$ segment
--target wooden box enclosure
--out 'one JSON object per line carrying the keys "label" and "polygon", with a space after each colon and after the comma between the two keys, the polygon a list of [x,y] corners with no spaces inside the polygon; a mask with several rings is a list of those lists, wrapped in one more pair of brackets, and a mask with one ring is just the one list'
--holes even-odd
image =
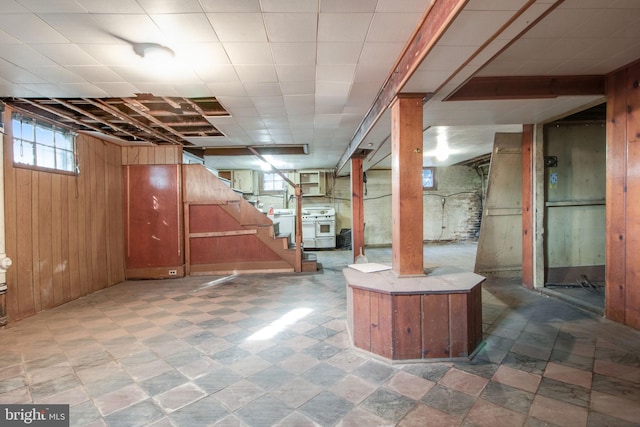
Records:
{"label": "wooden box enclosure", "polygon": [[[469,358],[482,341],[482,324],[481,281],[485,279],[472,273],[460,273],[466,275],[463,280],[473,279],[465,289],[460,288],[448,290],[438,289],[442,284],[436,278],[432,287],[430,277],[408,279],[385,277],[394,283],[380,285],[378,273],[346,273],[348,298],[347,305],[348,325],[354,346],[392,361]],[[395,288],[396,283],[402,286],[403,281],[406,289]]]}

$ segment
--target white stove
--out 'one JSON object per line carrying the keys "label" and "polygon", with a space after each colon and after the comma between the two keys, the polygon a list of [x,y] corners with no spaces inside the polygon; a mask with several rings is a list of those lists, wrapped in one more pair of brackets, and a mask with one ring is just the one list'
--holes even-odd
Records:
{"label": "white stove", "polygon": [[310,207],[302,209],[302,233],[303,245],[305,249],[324,248],[335,248],[336,244],[335,221],[335,209],[330,207]]}

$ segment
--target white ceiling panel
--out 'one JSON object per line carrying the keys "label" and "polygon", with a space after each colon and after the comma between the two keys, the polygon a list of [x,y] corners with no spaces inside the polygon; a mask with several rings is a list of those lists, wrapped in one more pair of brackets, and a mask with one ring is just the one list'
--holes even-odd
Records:
{"label": "white ceiling panel", "polygon": [[270,43],[273,59],[277,65],[282,65],[313,64],[316,62],[316,43],[296,43]]}
{"label": "white ceiling panel", "polygon": [[193,42],[194,43],[217,42],[218,38],[211,25],[210,21],[202,14],[175,14],[155,14],[150,16],[160,29],[168,42],[175,43]]}
{"label": "white ceiling panel", "polygon": [[261,13],[211,13],[207,15],[212,23],[215,31],[221,41],[226,42],[267,42],[267,37]]}
{"label": "white ceiling panel", "polygon": [[342,13],[347,14],[357,12],[374,12],[376,8],[377,0],[351,0],[347,1],[341,0],[321,0],[320,7],[320,12],[333,13]]}
{"label": "white ceiling panel", "polygon": [[224,47],[232,63],[244,65],[245,64],[266,64],[270,65],[274,63],[268,43],[243,43],[225,42]]}
{"label": "white ceiling panel", "polygon": [[68,40],[45,22],[35,15],[29,14],[0,14],[0,29],[11,36],[25,43],[66,43]]}
{"label": "white ceiling panel", "polygon": [[[107,1],[101,0],[76,0],[82,7],[86,12],[99,14],[108,13],[140,14],[145,12],[136,0],[111,0]],[[61,10],[52,9],[54,10],[42,11],[45,12],[56,12]],[[74,10],[65,10],[65,12],[74,12]],[[85,11],[81,9],[75,11],[78,12]]]}
{"label": "white ceiling panel", "polygon": [[236,0],[199,0],[205,12],[240,12],[244,13],[251,12],[261,12],[260,1],[258,0],[244,0],[240,1]]}
{"label": "white ceiling panel", "polygon": [[356,65],[354,64],[335,64],[331,65],[325,64],[318,64],[316,68],[316,77],[318,81],[352,83]]}
{"label": "white ceiling panel", "polygon": [[368,33],[366,38],[367,42],[380,43],[396,42],[404,44],[408,38],[412,35],[414,29],[419,22],[419,17],[414,13],[379,13],[374,16]]}
{"label": "white ceiling panel", "polygon": [[[349,145],[354,132],[371,106],[414,30],[432,1],[425,0],[20,0],[0,0],[0,91],[3,96],[132,96],[136,93],[183,97],[216,96],[233,117],[221,124],[228,138],[203,140],[193,143],[224,145],[307,141],[312,155],[296,157],[296,167],[334,167]],[[556,0],[470,0],[404,87],[403,91],[436,93],[425,106],[424,126],[453,126],[449,133],[468,154],[482,145],[465,138],[463,126],[519,125],[548,119],[597,101],[595,97],[562,97],[552,100],[448,102],[441,101],[466,80],[478,75],[579,74],[605,74],[638,59],[640,50],[640,3],[636,0],[568,0],[546,13]],[[174,66],[150,67],[132,51],[132,42],[164,43],[176,52]],[[364,144],[378,144],[389,137],[389,118],[386,111]],[[544,18],[518,41],[513,39],[540,17]],[[227,165],[249,165],[236,158]],[[376,155],[385,156],[385,147]],[[520,8],[521,15],[511,20]]]}
{"label": "white ceiling panel", "polygon": [[315,42],[317,34],[317,13],[288,13],[268,13],[264,14],[264,18],[268,37],[270,42],[286,42],[291,40],[295,40],[301,42]]}
{"label": "white ceiling panel", "polygon": [[79,13],[84,12],[83,8],[74,0],[51,0],[47,1],[35,0],[20,0],[21,4],[30,11],[37,13],[59,12],[60,13]]}
{"label": "white ceiling panel", "polygon": [[280,82],[289,82],[312,81],[316,78],[316,68],[312,65],[278,65],[276,66],[278,77]]}
{"label": "white ceiling panel", "polygon": [[203,10],[198,0],[137,0],[141,7],[149,14],[159,14],[182,13],[193,13],[202,12]]}
{"label": "white ceiling panel", "polygon": [[314,79],[309,81],[287,82],[280,82],[281,93],[285,96],[298,95],[313,95],[315,91],[315,83]]}
{"label": "white ceiling panel", "polygon": [[245,89],[248,95],[252,97],[269,96],[275,96],[280,95],[280,85],[276,82],[245,82]]}
{"label": "white ceiling panel", "polygon": [[364,41],[374,14],[367,13],[353,13],[347,14],[321,13],[319,17],[318,32],[318,42],[360,42]]}

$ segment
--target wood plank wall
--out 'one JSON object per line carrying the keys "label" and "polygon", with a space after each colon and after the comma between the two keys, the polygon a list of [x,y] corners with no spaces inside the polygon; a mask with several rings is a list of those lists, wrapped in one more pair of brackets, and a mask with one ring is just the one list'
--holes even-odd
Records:
{"label": "wood plank wall", "polygon": [[640,205],[638,201],[640,194],[640,94],[640,63],[636,63],[607,77],[607,142],[606,223],[606,303],[605,313],[607,318],[640,329],[640,263],[637,255],[640,250]]}
{"label": "wood plank wall", "polygon": [[173,145],[159,146],[151,145],[149,146],[130,146],[122,147],[122,165],[153,165],[176,164],[182,164],[182,146]]}
{"label": "wood plank wall", "polygon": [[42,310],[49,309],[124,280],[125,265],[124,254],[122,164],[121,147],[81,133],[76,140],[80,171],[79,176],[46,172],[14,167],[12,162],[11,109],[7,108],[3,118],[6,128],[4,139],[5,215],[7,254],[13,261],[13,265],[7,272],[7,314],[10,322],[30,316]]}

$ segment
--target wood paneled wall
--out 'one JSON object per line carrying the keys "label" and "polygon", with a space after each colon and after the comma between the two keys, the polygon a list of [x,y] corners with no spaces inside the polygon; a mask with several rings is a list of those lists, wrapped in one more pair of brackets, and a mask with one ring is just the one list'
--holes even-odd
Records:
{"label": "wood paneled wall", "polygon": [[182,146],[173,145],[159,146],[151,145],[149,146],[132,146],[122,147],[122,165],[152,165],[175,164],[182,164]]}
{"label": "wood paneled wall", "polygon": [[607,82],[607,107],[606,226],[606,316],[610,319],[640,329],[640,259],[637,255],[640,251],[640,194],[640,83],[640,63],[636,63],[609,76]]}
{"label": "wood paneled wall", "polygon": [[14,167],[12,160],[11,109],[6,109],[3,120],[7,129],[4,137],[5,213],[7,255],[13,260],[13,265],[7,272],[7,310],[9,322],[27,317],[45,309],[49,309],[124,280],[125,265],[124,256],[122,156],[120,147],[91,136],[80,134],[76,140],[80,172],[79,176],[39,171]]}

